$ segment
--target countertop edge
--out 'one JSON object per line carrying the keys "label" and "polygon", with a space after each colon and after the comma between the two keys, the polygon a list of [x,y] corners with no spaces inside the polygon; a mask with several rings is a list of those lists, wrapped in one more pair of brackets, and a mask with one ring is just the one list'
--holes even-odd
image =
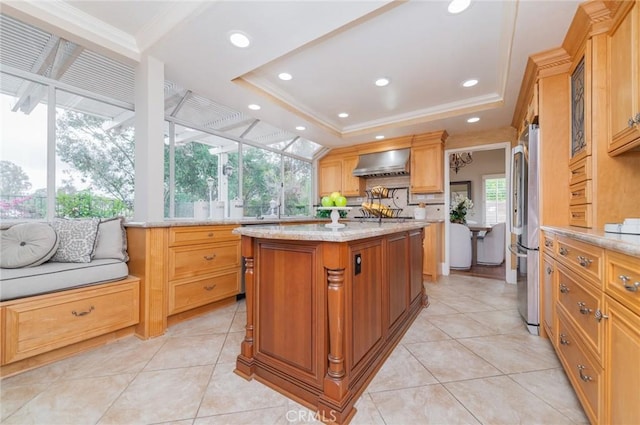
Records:
{"label": "countertop edge", "polygon": [[542,230],[569,237],[606,249],[637,257],[640,257],[640,235],[632,235],[612,233],[591,229],[585,229],[572,227],[552,226],[544,225],[540,227]]}

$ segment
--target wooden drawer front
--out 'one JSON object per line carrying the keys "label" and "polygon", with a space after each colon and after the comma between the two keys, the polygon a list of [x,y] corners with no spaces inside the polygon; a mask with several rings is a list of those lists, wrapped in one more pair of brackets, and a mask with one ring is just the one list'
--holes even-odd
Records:
{"label": "wooden drawer front", "polygon": [[592,204],[584,204],[582,205],[573,205],[569,207],[569,224],[572,226],[590,228],[592,227]]}
{"label": "wooden drawer front", "polygon": [[640,316],[640,258],[627,255],[607,250],[606,259],[605,289],[606,293],[616,299],[625,306]]}
{"label": "wooden drawer front", "polygon": [[558,353],[567,374],[581,402],[584,409],[592,424],[597,424],[601,423],[601,417],[603,409],[603,396],[604,384],[603,373],[602,369],[594,359],[585,351],[581,341],[577,336],[575,331],[572,327],[565,319],[560,310],[558,316],[559,321],[558,342]]}
{"label": "wooden drawer front", "polygon": [[555,244],[555,235],[550,233],[544,232],[543,233],[543,252],[544,252],[552,256],[555,256],[554,246]]}
{"label": "wooden drawer front", "polygon": [[191,277],[214,272],[221,269],[233,267],[240,267],[240,245],[239,241],[231,241],[213,244],[190,246],[177,247],[169,249],[169,280],[173,279]]}
{"label": "wooden drawer front", "polygon": [[239,226],[234,225],[232,226],[200,226],[178,227],[170,228],[169,237],[169,246],[174,246],[209,243],[220,241],[239,240],[241,236],[232,233],[233,229]]}
{"label": "wooden drawer front", "polygon": [[3,364],[26,358],[133,325],[139,323],[139,279],[131,281],[76,291],[71,294],[60,293],[61,295],[8,306],[5,309],[5,317],[4,342],[5,348]]}
{"label": "wooden drawer front", "polygon": [[596,319],[596,311],[602,313],[603,305],[602,292],[595,289],[590,285],[585,283],[579,283],[584,280],[561,265],[557,265],[556,270],[558,274],[558,286],[557,297],[559,309],[563,309],[568,319],[572,321],[576,328],[581,331],[581,335],[584,339],[592,353],[599,360],[601,360],[604,341],[603,325],[600,320]]}
{"label": "wooden drawer front", "polygon": [[591,204],[592,202],[592,180],[586,180],[584,181],[570,186],[569,199],[569,204],[572,205]]}
{"label": "wooden drawer front", "polygon": [[240,268],[223,273],[214,275],[196,280],[181,281],[170,283],[169,306],[169,314],[173,314],[191,309],[197,307],[238,294],[240,289]]}
{"label": "wooden drawer front", "polygon": [[591,157],[589,156],[573,163],[569,167],[570,174],[569,178],[569,182],[570,186],[584,181],[592,179],[591,161]]}
{"label": "wooden drawer front", "polygon": [[556,242],[556,258],[564,264],[571,270],[589,279],[588,280],[602,290],[602,284],[604,265],[604,249],[569,238],[559,236]]}

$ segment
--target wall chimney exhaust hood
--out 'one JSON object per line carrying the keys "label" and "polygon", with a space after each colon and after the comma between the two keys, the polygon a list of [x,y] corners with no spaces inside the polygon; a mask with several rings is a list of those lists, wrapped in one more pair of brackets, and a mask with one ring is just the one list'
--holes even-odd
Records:
{"label": "wall chimney exhaust hood", "polygon": [[358,163],[356,167],[353,171],[353,175],[357,177],[377,177],[386,176],[409,175],[409,166],[410,148],[405,149],[393,150],[360,155]]}

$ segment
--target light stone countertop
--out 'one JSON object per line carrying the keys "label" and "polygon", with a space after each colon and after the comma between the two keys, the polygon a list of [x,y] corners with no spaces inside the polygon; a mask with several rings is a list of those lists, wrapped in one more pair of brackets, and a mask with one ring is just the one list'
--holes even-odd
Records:
{"label": "light stone countertop", "polygon": [[285,225],[287,226],[273,225],[247,226],[234,229],[234,233],[246,236],[270,239],[316,241],[341,242],[346,242],[389,234],[421,228],[430,225],[425,221],[410,220],[400,223],[347,222],[345,227],[339,228],[327,227],[323,224]]}
{"label": "light stone countertop", "polygon": [[574,227],[541,226],[541,230],[552,232],[556,234],[573,238],[606,249],[637,257],[640,257],[640,235],[609,233],[599,230]]}
{"label": "light stone countertop", "polygon": [[305,222],[329,222],[329,219],[321,219],[313,217],[291,217],[281,218],[264,216],[261,220],[254,217],[247,217],[239,219],[213,219],[199,220],[186,218],[160,221],[155,222],[139,221],[129,221],[125,222],[125,227],[140,227],[144,228],[165,227],[194,226],[229,225],[238,225],[271,224]]}

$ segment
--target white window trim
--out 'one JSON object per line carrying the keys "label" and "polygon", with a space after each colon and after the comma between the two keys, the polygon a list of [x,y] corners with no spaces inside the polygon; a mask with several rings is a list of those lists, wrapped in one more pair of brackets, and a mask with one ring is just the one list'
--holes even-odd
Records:
{"label": "white window trim", "polygon": [[491,179],[505,179],[506,186],[505,186],[507,193],[508,198],[508,183],[506,179],[506,174],[501,173],[499,174],[490,174],[482,175],[482,203],[483,201],[482,215],[483,223],[487,223],[486,210],[486,201],[485,197],[486,193],[486,180]]}

